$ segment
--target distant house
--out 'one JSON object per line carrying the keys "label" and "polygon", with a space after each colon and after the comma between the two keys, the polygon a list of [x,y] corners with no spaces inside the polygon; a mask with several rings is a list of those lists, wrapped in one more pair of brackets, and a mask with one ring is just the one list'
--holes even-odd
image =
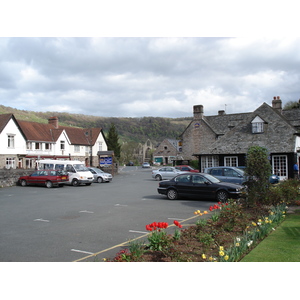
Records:
{"label": "distant house", "polygon": [[194,106],[194,118],[185,130],[181,135],[183,154],[184,159],[190,159],[197,156],[199,163],[199,170],[203,171],[204,168],[214,166],[245,166],[246,158],[246,154],[250,146],[258,146],[265,147],[269,153],[269,158],[273,173],[278,175],[282,179],[293,177],[293,166],[295,162],[299,162],[300,150],[300,109],[283,110],[280,97],[273,97],[272,106],[264,103],[251,113],[227,114],[223,111],[219,111],[218,115],[210,116],[204,116],[203,105],[198,105]]}
{"label": "distant house", "polygon": [[0,138],[2,142],[0,148],[0,168],[6,167],[7,168],[34,168],[36,160],[46,158],[67,160],[68,159],[83,161],[88,165],[98,166],[99,162],[98,151],[107,151],[107,144],[103,132],[101,128],[92,128],[86,129],[63,126],[59,126],[57,117],[50,117],[47,124],[25,121],[17,121],[13,115],[8,115],[0,115]]}
{"label": "distant house", "polygon": [[14,168],[22,166],[22,159],[26,157],[26,138],[23,133],[18,123],[13,114],[2,114],[0,117],[0,168]]}
{"label": "distant house", "polygon": [[157,146],[153,154],[153,162],[157,164],[171,164],[178,159],[179,155],[181,158],[181,149],[180,142],[179,140],[171,139],[165,139]]}

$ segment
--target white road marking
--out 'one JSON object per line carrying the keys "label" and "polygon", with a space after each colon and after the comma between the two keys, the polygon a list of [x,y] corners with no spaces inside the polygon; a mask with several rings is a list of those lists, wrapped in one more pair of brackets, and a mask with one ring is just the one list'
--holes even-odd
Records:
{"label": "white road marking", "polygon": [[39,219],[35,219],[34,221],[48,222],[51,222],[49,220]]}
{"label": "white road marking", "polygon": [[129,230],[129,232],[136,233],[147,234],[148,232],[139,231]]}
{"label": "white road marking", "polygon": [[94,254],[94,253],[86,251],[79,250],[75,249],[71,249],[71,251],[76,252],[87,254]]}
{"label": "white road marking", "polygon": [[173,218],[169,218],[167,219],[172,220],[183,221],[184,219]]}
{"label": "white road marking", "polygon": [[84,210],[82,211],[78,211],[81,213],[93,213],[95,212]]}
{"label": "white road marking", "polygon": [[128,205],[115,204],[114,206],[120,206],[127,207]]}

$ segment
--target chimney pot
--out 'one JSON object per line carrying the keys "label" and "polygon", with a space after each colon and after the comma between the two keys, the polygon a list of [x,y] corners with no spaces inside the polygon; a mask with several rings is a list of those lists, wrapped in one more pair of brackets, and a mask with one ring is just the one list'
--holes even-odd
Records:
{"label": "chimney pot", "polygon": [[58,117],[53,116],[55,117],[50,117],[48,120],[48,124],[53,125],[57,130],[58,128]]}
{"label": "chimney pot", "polygon": [[202,119],[203,117],[203,105],[196,105],[192,108],[194,108],[193,113],[194,111],[194,119]]}

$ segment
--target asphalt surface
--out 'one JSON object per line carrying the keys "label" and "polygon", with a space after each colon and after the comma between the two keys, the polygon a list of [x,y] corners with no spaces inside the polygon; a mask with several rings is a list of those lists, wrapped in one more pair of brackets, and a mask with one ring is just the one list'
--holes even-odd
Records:
{"label": "asphalt surface", "polygon": [[62,262],[85,261],[101,261],[105,258],[112,258],[123,245],[131,240],[136,239],[146,240],[146,234],[145,225],[154,222],[167,222],[171,225],[175,219],[182,222],[184,226],[196,221],[194,210],[208,210],[209,206],[214,204],[214,201],[201,201],[186,199],[171,201],[164,196],[157,193],[158,182],[151,178],[151,169],[143,169],[139,167],[124,167],[113,179],[111,183],[94,183],[90,186],[66,186],[61,188],[29,187],[23,187],[17,186],[0,189],[0,262]]}

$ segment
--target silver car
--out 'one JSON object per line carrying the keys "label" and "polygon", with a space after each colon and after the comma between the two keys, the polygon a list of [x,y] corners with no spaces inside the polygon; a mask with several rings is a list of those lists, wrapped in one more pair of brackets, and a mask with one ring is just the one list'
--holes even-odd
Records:
{"label": "silver car", "polygon": [[158,181],[171,179],[176,176],[180,174],[186,173],[179,170],[174,167],[162,167],[162,168],[154,170],[152,170],[152,178],[153,178]]}
{"label": "silver car", "polygon": [[88,167],[88,168],[93,175],[94,177],[94,181],[92,182],[96,182],[100,183],[104,182],[108,182],[112,181],[112,175],[108,173],[106,173],[100,169],[98,168]]}

